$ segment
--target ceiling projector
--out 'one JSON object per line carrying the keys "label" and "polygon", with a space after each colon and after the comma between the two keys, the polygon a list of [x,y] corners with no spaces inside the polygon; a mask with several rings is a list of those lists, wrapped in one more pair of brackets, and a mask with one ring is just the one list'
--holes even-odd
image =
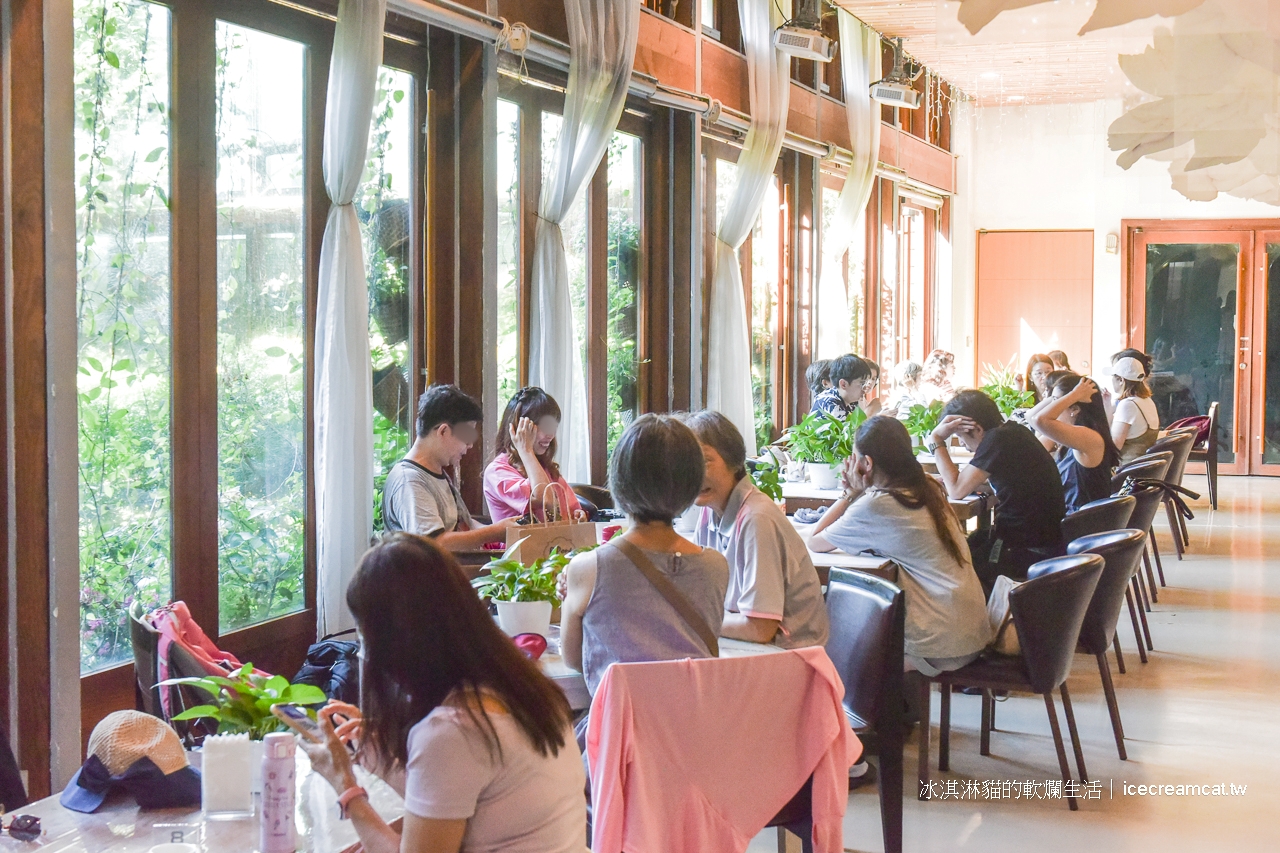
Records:
{"label": "ceiling projector", "polygon": [[781,53],[801,59],[806,59],[824,63],[833,60],[837,43],[824,35],[821,29],[820,8],[822,0],[795,0],[795,16],[775,31],[773,41],[775,48]]}
{"label": "ceiling projector", "polygon": [[902,38],[894,40],[894,66],[890,74],[870,86],[870,94],[873,99],[886,105],[911,109],[917,109],[921,106],[922,93],[914,89],[912,83],[923,74],[923,67],[914,61],[906,59],[902,50]]}

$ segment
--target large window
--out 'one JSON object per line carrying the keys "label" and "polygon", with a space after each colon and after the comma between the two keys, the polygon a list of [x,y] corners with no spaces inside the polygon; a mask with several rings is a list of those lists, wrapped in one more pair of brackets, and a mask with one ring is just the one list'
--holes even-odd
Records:
{"label": "large window", "polygon": [[521,245],[520,188],[520,106],[501,98],[497,106],[497,137],[495,141],[498,174],[497,181],[498,207],[497,274],[497,395],[499,416],[520,386],[520,249]]}
{"label": "large window", "polygon": [[778,383],[776,351],[778,342],[780,277],[784,259],[781,250],[785,218],[778,179],[774,176],[769,183],[759,217],[752,231],[750,289],[752,387],[757,446],[763,446],[772,442],[777,428],[775,417],[775,389]]}
{"label": "large window", "polygon": [[297,42],[220,21],[217,26],[218,266],[219,621],[222,632],[302,607],[306,458],[304,432],[304,165],[305,46]]}
{"label": "large window", "polygon": [[382,488],[389,468],[405,455],[409,446],[414,408],[411,389],[411,315],[410,304],[412,229],[414,114],[414,77],[409,73],[385,67],[380,70],[363,181],[355,202],[363,227],[365,264],[368,274],[375,466],[374,528],[382,529]]}
{"label": "large window", "polygon": [[170,14],[166,7],[144,2],[80,0],[75,5],[76,176],[78,277],[77,282],[81,603],[81,660],[84,670],[94,670],[131,658],[127,608],[136,601],[149,608],[170,599],[170,487],[172,464],[169,438],[170,386],[169,42]]}
{"label": "large window", "polygon": [[622,433],[639,411],[637,375],[637,312],[642,260],[640,250],[643,215],[643,195],[642,142],[637,136],[620,132],[614,134],[608,153],[608,282],[607,371],[608,415],[607,448],[610,455]]}
{"label": "large window", "polygon": [[[268,3],[250,10],[209,0],[181,0],[168,6],[139,0],[76,0],[74,41],[81,604],[81,664],[87,674],[131,659],[128,608],[135,603],[149,609],[180,595],[211,637],[257,663],[297,653],[312,628],[309,422],[311,355],[320,237],[329,205],[320,177],[323,104],[332,22],[303,10]],[[411,291],[421,287],[421,265],[410,246],[422,225],[413,152],[420,125],[409,72],[382,69],[364,184],[357,200],[368,266],[379,453],[398,456],[407,445],[411,369]],[[404,68],[426,69],[423,49],[389,40],[386,53]],[[197,48],[176,61],[170,46],[177,31],[182,45],[209,45],[206,61]],[[114,674],[97,683],[118,689]],[[284,617],[267,630],[249,627]]]}
{"label": "large window", "polygon": [[[608,457],[625,428],[642,409],[640,334],[642,286],[645,277],[644,124],[625,115],[596,171],[583,185],[561,224],[565,253],[574,332],[578,339],[587,393],[592,479],[604,483]],[[553,179],[562,123],[562,96],[551,87],[505,78],[497,105],[496,137],[492,141],[497,158],[497,296],[495,309],[497,377],[485,386],[496,390],[500,412],[527,373],[524,332],[530,320],[533,271],[529,264],[537,228],[536,212],[544,189]],[[563,436],[560,445],[582,438]],[[568,327],[556,331],[569,335]]]}

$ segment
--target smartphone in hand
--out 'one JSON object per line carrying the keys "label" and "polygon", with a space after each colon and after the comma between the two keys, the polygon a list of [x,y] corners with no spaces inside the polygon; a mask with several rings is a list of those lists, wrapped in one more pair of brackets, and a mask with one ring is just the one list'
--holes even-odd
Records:
{"label": "smartphone in hand", "polygon": [[311,742],[320,743],[324,741],[323,735],[317,722],[307,712],[304,708],[295,704],[279,703],[271,706],[271,712],[296,732]]}

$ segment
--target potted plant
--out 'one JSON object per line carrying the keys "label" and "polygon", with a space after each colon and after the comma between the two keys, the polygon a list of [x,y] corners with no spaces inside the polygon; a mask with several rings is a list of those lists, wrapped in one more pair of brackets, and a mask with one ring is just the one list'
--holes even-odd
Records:
{"label": "potted plant", "polygon": [[[255,671],[252,663],[246,663],[238,669],[223,676],[211,675],[168,679],[157,686],[188,685],[209,693],[213,704],[197,705],[174,716],[173,721],[211,719],[217,722],[216,734],[247,734],[255,749],[252,786],[255,792],[261,791],[261,763],[262,741],[267,734],[287,730],[287,726],[270,711],[274,704],[293,704],[303,706],[321,705],[329,700],[319,687],[307,684],[292,684],[282,675],[269,676]],[[307,712],[313,719],[316,712],[308,707]]]}
{"label": "potted plant", "polygon": [[824,413],[811,413],[788,431],[789,443],[793,457],[805,461],[811,483],[819,489],[836,489],[839,481],[839,468],[852,453],[856,431],[867,418],[862,409],[856,409],[843,419]]}
{"label": "potted plant", "polygon": [[484,567],[489,573],[473,579],[472,584],[482,598],[492,601],[496,604],[499,626],[511,637],[521,633],[533,633],[548,636],[553,606],[560,602],[555,589],[557,577],[571,558],[555,549],[546,557],[526,565],[513,556],[523,539],[506,548],[501,556],[491,561]]}
{"label": "potted plant", "polygon": [[[779,467],[773,462],[761,459],[748,466],[748,471],[755,486],[776,502],[781,501],[783,497],[782,492]],[[770,454],[770,459],[775,458]]]}
{"label": "potted plant", "polygon": [[940,400],[936,400],[928,405],[916,404],[909,409],[907,418],[903,422],[913,441],[914,451],[918,454],[922,449],[927,438],[937,426],[942,416],[943,405]]}
{"label": "potted plant", "polygon": [[1035,396],[1031,391],[1020,391],[1015,380],[1016,372],[1011,362],[1009,365],[998,364],[994,366],[989,364],[984,365],[984,375],[985,383],[980,389],[994,400],[1006,420],[1018,409],[1034,406]]}

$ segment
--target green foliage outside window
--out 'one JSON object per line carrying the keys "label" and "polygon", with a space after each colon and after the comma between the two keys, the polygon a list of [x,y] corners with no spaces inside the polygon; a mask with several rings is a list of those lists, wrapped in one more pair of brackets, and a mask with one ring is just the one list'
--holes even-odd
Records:
{"label": "green foliage outside window", "polygon": [[91,671],[126,660],[131,654],[127,609],[136,600],[149,608],[170,599],[170,567],[169,320],[168,11],[164,7],[125,0],[77,0],[74,7],[74,89],[75,107],[79,449],[80,640],[82,670]]}

